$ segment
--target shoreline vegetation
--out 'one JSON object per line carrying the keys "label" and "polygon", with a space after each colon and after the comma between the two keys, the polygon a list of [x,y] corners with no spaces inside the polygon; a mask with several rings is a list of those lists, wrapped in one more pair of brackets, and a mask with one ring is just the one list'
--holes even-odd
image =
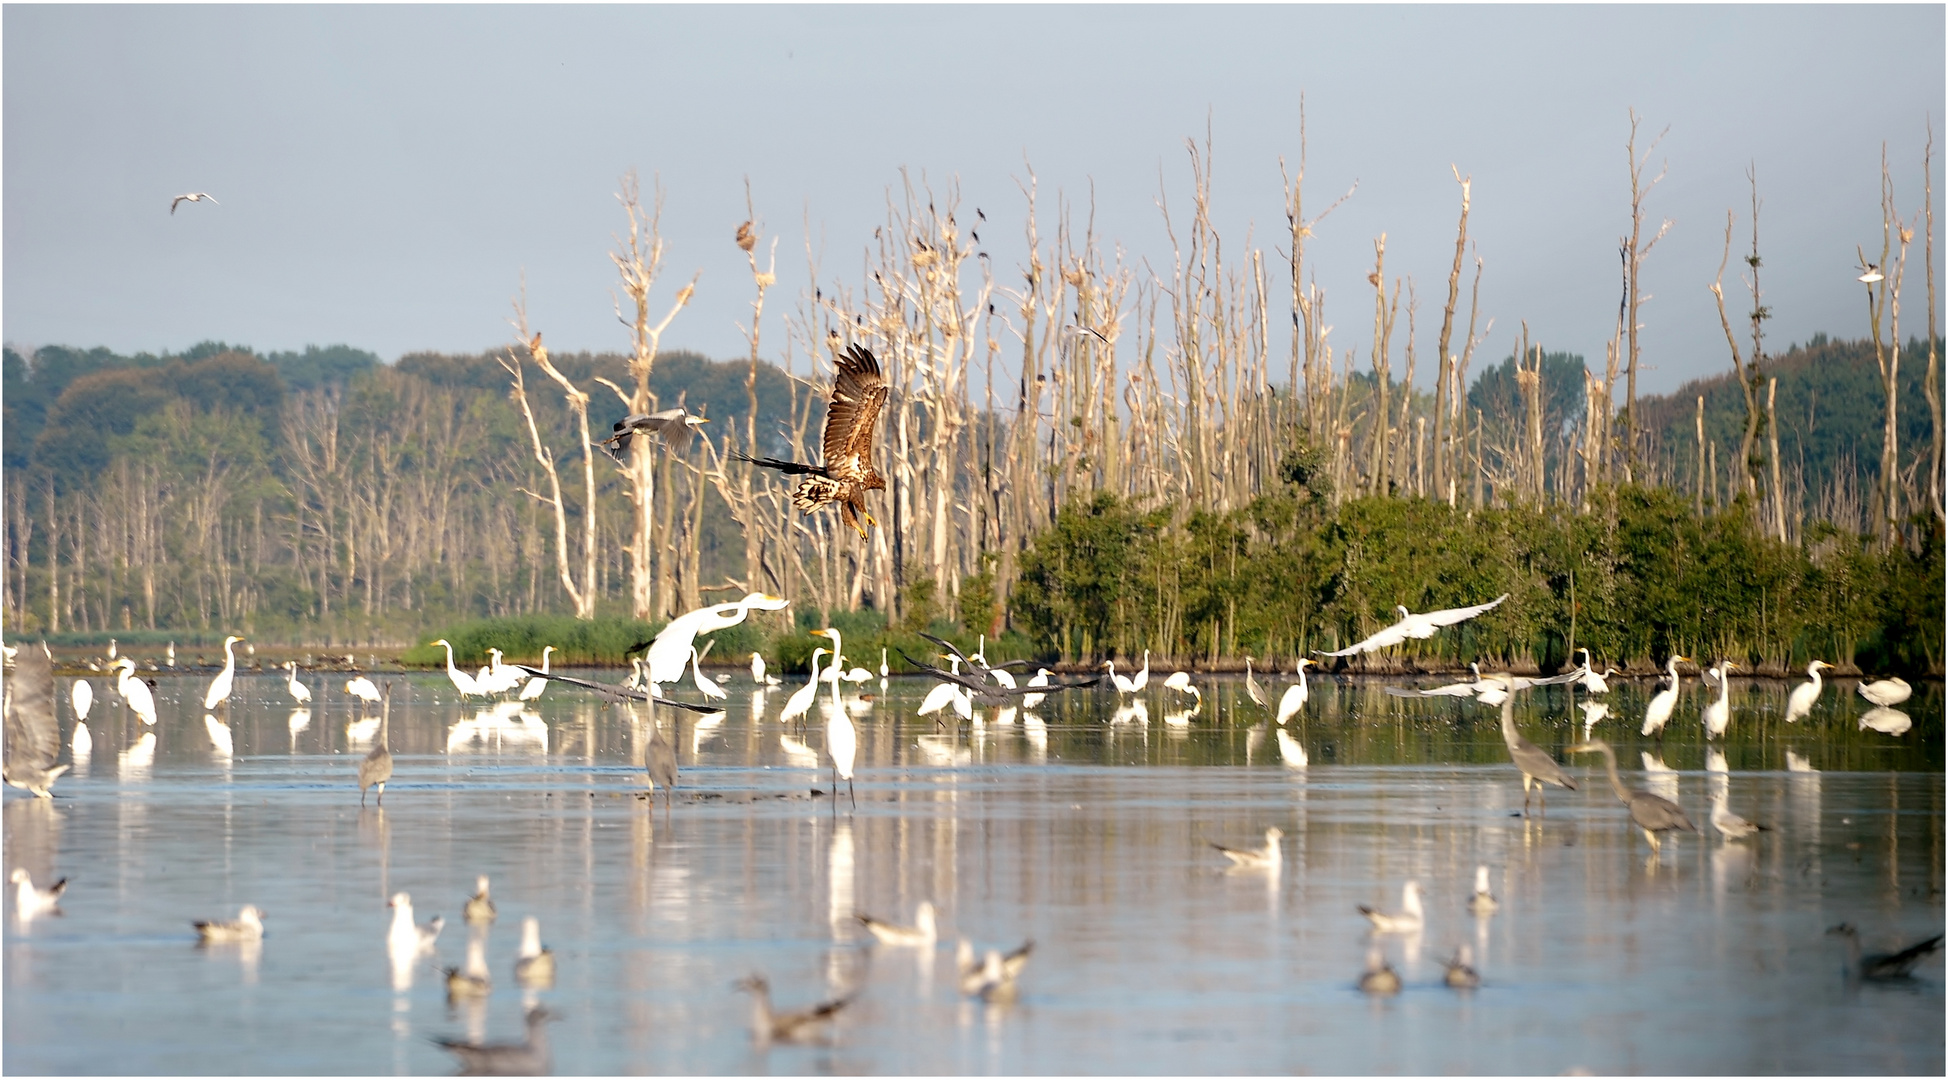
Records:
{"label": "shoreline vegetation", "polygon": [[[917,630],[951,631],[964,648],[986,633],[991,655],[1097,671],[1103,659],[1214,671],[1336,648],[1393,621],[1396,604],[1421,612],[1511,596],[1489,615],[1400,649],[1333,665],[1332,672],[1559,670],[1584,646],[1604,665],[1645,672],[1674,652],[1788,674],[1817,657],[1845,671],[1939,677],[1944,661],[1943,419],[1932,206],[1932,147],[1881,169],[1882,243],[1834,287],[1867,291],[1866,336],[1771,349],[1759,280],[1758,189],[1731,191],[1723,257],[1713,266],[1659,263],[1654,140],[1631,113],[1619,317],[1599,359],[1545,349],[1516,312],[1482,313],[1469,213],[1480,192],[1457,170],[1454,263],[1422,309],[1414,280],[1387,271],[1387,236],[1375,236],[1368,292],[1335,298],[1336,336],[1306,247],[1340,204],[1307,192],[1302,109],[1295,166],[1281,161],[1283,226],[1270,249],[1222,243],[1210,143],[1197,144],[1157,202],[1176,254],[1170,266],[1133,265],[1058,192],[1052,215],[1029,172],[1016,208],[967,206],[955,185],[896,184],[860,270],[822,271],[783,315],[764,316],[778,273],[757,206],[725,234],[749,259],[750,295],[749,356],[720,363],[660,346],[700,283],[663,281],[662,194],[622,178],[616,264],[626,352],[552,354],[517,302],[513,344],[480,355],[410,354],[391,364],[347,345],[268,355],[214,341],[171,356],[47,347],[5,354],[5,547],[0,613],[8,638],[208,649],[233,631],[261,646],[429,663],[432,638],[537,659],[544,643],[567,647],[559,663],[610,662],[673,615],[755,590],[793,599],[791,610],[721,636],[712,661],[761,649],[778,671],[798,671],[812,646],[802,632],[829,616],[867,668],[887,641],[925,649]],[[881,525],[863,542],[829,513],[799,515],[784,479],[736,457],[815,461],[833,359],[856,344],[875,352],[890,388],[873,457],[889,481],[870,506]],[[1638,393],[1646,261],[1667,281],[1714,292],[1720,307],[1726,373],[1659,398]],[[711,420],[680,447],[643,436],[613,462],[591,440],[617,418],[675,406]],[[1027,264],[995,268],[981,232],[1019,228]],[[1750,306],[1724,290],[1735,242]]]}

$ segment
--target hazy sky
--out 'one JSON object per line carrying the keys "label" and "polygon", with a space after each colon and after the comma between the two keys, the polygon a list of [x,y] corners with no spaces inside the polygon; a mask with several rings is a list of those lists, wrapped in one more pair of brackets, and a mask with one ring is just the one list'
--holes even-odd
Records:
{"label": "hazy sky", "polygon": [[[1250,240],[1276,266],[1282,221],[1279,158],[1299,155],[1299,95],[1306,95],[1312,207],[1360,184],[1308,250],[1341,348],[1370,337],[1372,239],[1387,233],[1389,275],[1410,275],[1419,289],[1424,353],[1437,331],[1459,200],[1449,164],[1472,176],[1484,315],[1497,320],[1480,360],[1504,356],[1522,319],[1542,344],[1601,360],[1618,304],[1617,238],[1627,230],[1627,109],[1644,116],[1643,142],[1669,126],[1650,168],[1669,166],[1647,209],[1676,223],[1646,267],[1644,387],[1658,391],[1729,366],[1711,295],[1727,208],[1739,212],[1737,246],[1749,244],[1747,165],[1757,166],[1771,343],[1867,332],[1854,245],[1880,248],[1879,157],[1885,141],[1902,213],[1920,211],[1927,121],[1940,125],[1945,92],[1943,6],[1509,7],[1040,6],[316,7],[14,6],[4,8],[4,332],[6,342],[164,351],[213,337],[269,350],[344,342],[393,358],[412,350],[472,351],[507,344],[509,304],[525,272],[531,321],[557,349],[623,350],[628,341],[612,312],[618,178],[632,165],[665,186],[666,273],[657,309],[699,269],[699,291],[664,341],[723,358],[742,354],[751,282],[734,242],[748,176],[765,233],[783,238],[766,336],[779,343],[794,296],[810,287],[806,236],[826,284],[854,286],[902,167],[989,215],[983,234],[1003,283],[1019,280],[1026,169],[1038,176],[1047,236],[1059,193],[1086,214],[1092,189],[1097,233],[1162,270],[1170,264],[1157,195],[1181,216],[1189,202],[1186,138],[1213,132],[1217,221],[1232,256]],[[1923,332],[1926,304],[1917,237],[1903,331]],[[170,197],[191,190],[220,199],[168,213]]]}

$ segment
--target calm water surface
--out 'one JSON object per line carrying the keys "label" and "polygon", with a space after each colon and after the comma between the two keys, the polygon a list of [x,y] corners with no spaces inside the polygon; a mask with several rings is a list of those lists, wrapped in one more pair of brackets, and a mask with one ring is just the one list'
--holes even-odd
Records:
{"label": "calm water surface", "polygon": [[[1938,954],[1907,985],[1849,985],[1832,923],[1853,921],[1873,951],[1942,931],[1943,701],[1938,682],[1918,688],[1905,735],[1861,729],[1850,683],[1830,688],[1810,722],[1783,726],[1784,683],[1737,683],[1731,734],[1714,762],[1696,722],[1705,699],[1692,680],[1662,747],[1634,736],[1649,683],[1616,688],[1595,733],[1617,743],[1629,783],[1644,783],[1645,750],[1672,771],[1654,776],[1706,830],[1652,856],[1589,758],[1571,763],[1580,791],[1553,790],[1546,814],[1525,818],[1494,708],[1382,696],[1376,683],[1315,682],[1312,705],[1290,731],[1311,765],[1293,768],[1236,681],[1208,681],[1201,711],[1152,682],[1142,715],[1099,690],[1050,699],[1035,715],[995,715],[944,733],[913,713],[927,683],[897,679],[859,718],[858,809],[826,799],[820,723],[784,742],[778,690],[757,701],[740,675],[720,720],[659,711],[683,770],[673,809],[647,803],[641,757],[651,719],[557,684],[527,713],[461,707],[443,676],[397,677],[391,736],[397,767],[383,807],[360,808],[354,775],[373,732],[332,678],[310,680],[322,701],[296,715],[278,676],[242,678],[230,711],[234,756],[216,752],[198,707],[206,678],[162,678],[152,757],[105,680],[95,679],[94,754],[48,800],[7,798],[5,865],[71,879],[62,917],[5,921],[4,1056],[9,1073],[446,1073],[454,1067],[431,1036],[519,1038],[524,1003],[540,999],[566,1017],[552,1028],[558,1073],[1561,1073],[1943,1073],[1943,964]],[[762,970],[784,1008],[859,989],[827,1046],[754,1048],[736,978]],[[1017,1005],[993,1008],[958,998],[951,949],[957,934],[985,947],[1037,942]],[[484,872],[500,909],[485,944],[496,987],[484,1005],[449,1007],[437,965],[458,965],[469,940],[459,907]],[[396,972],[386,956],[387,896],[409,890],[420,917],[448,916],[435,957]],[[852,913],[907,920],[923,898],[940,906],[940,950],[874,948]],[[1523,732],[1558,754],[1580,734],[1582,712],[1555,688],[1520,699]],[[511,978],[521,918],[537,915],[560,970],[553,990],[525,993]],[[1405,879],[1421,881],[1429,913],[1421,935],[1370,939],[1355,904],[1396,908]],[[244,902],[268,912],[261,948],[197,947],[191,919],[234,916]],[[1226,874],[1207,841],[1254,845],[1271,824],[1285,830],[1283,873]],[[1729,846],[1704,824],[1713,783],[1725,783],[1731,808],[1778,831]],[[1353,987],[1374,939],[1408,984],[1398,998],[1370,1001]],[[1442,986],[1440,958],[1470,944],[1484,986],[1462,995]],[[1478,921],[1463,909],[1477,864],[1488,864],[1501,913]]]}

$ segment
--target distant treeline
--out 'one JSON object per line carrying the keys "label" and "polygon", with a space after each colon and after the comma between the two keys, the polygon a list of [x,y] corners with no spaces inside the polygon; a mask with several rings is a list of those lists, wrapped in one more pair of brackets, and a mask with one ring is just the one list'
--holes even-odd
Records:
{"label": "distant treeline", "polygon": [[[1779,380],[1780,448],[1801,498],[1791,544],[1766,539],[1732,498],[1731,458],[1743,425],[1743,401],[1729,375],[1639,403],[1665,486],[1602,489],[1587,508],[1502,498],[1489,480],[1482,506],[1331,491],[1323,452],[1294,428],[1281,475],[1247,506],[1219,513],[1095,494],[1073,498],[1025,545],[1014,582],[982,570],[941,592],[924,576],[909,581],[900,626],[1022,631],[1043,654],[1287,655],[1362,637],[1394,602],[1423,610],[1513,593],[1494,617],[1408,651],[1434,662],[1480,656],[1554,666],[1576,645],[1646,664],[1674,650],[1792,664],[1814,656],[1881,670],[1941,669],[1942,534],[1924,514],[1922,549],[1874,547],[1861,492],[1878,464],[1869,443],[1882,402],[1870,344],[1820,339],[1767,361]],[[552,520],[528,494],[538,475],[498,354],[410,354],[391,365],[347,345],[266,355],[212,341],[178,354],[128,356],[55,347],[5,355],[6,614],[9,631],[249,630],[302,642],[409,640],[459,620],[545,615],[567,609],[554,567]],[[750,365],[673,352],[657,359],[656,394],[727,423],[745,416]],[[1581,356],[1547,353],[1540,360],[1547,469],[1567,468],[1585,403]],[[625,616],[627,505],[610,468],[600,464],[596,515],[602,550],[597,583],[606,616]],[[1514,357],[1480,372],[1467,395],[1487,454],[1522,428],[1525,407]],[[699,590],[747,580],[742,532],[713,490],[701,489]],[[564,474],[581,466],[562,397],[529,373],[536,419]],[[1694,508],[1695,400],[1700,393],[1723,476],[1700,517]],[[623,355],[563,354],[553,363],[580,386],[627,379]],[[759,427],[793,409],[789,376],[758,364]],[[1929,437],[1919,363],[1910,363],[1900,419],[1910,447]],[[610,394],[591,409],[598,429],[624,410]],[[607,656],[620,628],[576,651]],[[572,520],[585,513],[575,484],[566,487]]]}

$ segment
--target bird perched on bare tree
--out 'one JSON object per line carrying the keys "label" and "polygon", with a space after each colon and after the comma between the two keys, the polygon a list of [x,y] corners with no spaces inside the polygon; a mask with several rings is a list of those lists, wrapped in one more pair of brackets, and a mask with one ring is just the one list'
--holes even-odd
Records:
{"label": "bird perched on bare tree", "polygon": [[738,247],[747,253],[753,250],[757,239],[757,235],[752,221],[748,220],[738,226],[736,232],[736,242]]}
{"label": "bird perched on bare tree", "polygon": [[865,538],[877,521],[865,509],[864,492],[885,489],[886,479],[871,463],[877,421],[889,391],[876,358],[868,349],[854,343],[839,360],[823,432],[823,465],[817,466],[777,459],[736,456],[759,466],[808,477],[792,491],[792,503],[808,515],[829,504],[838,503],[843,521]]}
{"label": "bird perched on bare tree", "polygon": [[194,202],[209,201],[214,204],[221,205],[212,196],[204,192],[188,193],[177,196],[172,200],[170,211],[172,216],[179,204],[185,201]]}
{"label": "bird perched on bare tree", "polygon": [[614,424],[612,436],[597,442],[613,459],[622,464],[636,435],[657,435],[673,452],[682,453],[687,449],[697,427],[708,422],[708,418],[687,413],[685,409],[679,407],[648,414],[632,414]]}

